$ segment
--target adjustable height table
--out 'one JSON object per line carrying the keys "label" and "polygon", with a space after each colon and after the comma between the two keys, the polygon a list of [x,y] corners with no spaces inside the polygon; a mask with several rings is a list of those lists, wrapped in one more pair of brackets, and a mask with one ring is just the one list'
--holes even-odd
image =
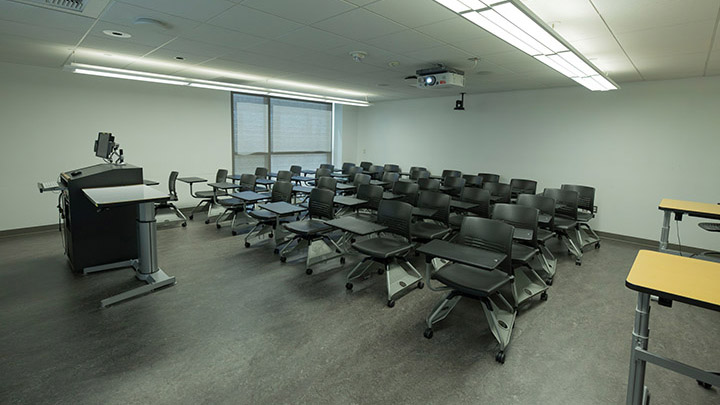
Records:
{"label": "adjustable height table", "polygon": [[157,254],[157,241],[155,211],[155,203],[168,201],[170,196],[151,187],[143,185],[125,186],[83,189],[84,193],[93,204],[99,209],[111,209],[115,207],[130,205],[137,205],[138,258],[126,261],[91,267],[84,269],[86,273],[126,267],[133,267],[139,280],[145,281],[147,285],[136,288],[105,299],[101,301],[101,306],[105,307],[155,290],[162,287],[176,284],[175,276],[169,276],[158,267]]}
{"label": "adjustable height table", "polygon": [[664,212],[664,217],[659,246],[659,251],[664,252],[671,252],[668,248],[668,243],[670,227],[671,214],[675,213],[675,220],[680,221],[683,215],[687,214],[692,217],[696,217],[716,220],[720,220],[720,205],[707,203],[702,203],[669,199],[662,199],[658,208]]}

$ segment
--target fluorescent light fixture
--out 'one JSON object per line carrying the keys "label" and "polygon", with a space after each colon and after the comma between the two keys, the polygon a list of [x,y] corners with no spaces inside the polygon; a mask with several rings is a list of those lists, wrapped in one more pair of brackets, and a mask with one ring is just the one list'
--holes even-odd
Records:
{"label": "fluorescent light fixture", "polygon": [[98,76],[142,81],[185,86],[215,90],[246,93],[248,94],[267,95],[293,99],[360,106],[366,107],[370,105],[367,101],[321,95],[261,87],[240,85],[229,83],[167,75],[101,66],[75,63],[67,64],[64,69],[75,73]]}
{"label": "fluorescent light fixture", "polygon": [[593,91],[615,90],[619,87],[579,52],[550,28],[538,17],[517,0],[434,0],[438,3],[458,14],[518,49],[589,89]]}

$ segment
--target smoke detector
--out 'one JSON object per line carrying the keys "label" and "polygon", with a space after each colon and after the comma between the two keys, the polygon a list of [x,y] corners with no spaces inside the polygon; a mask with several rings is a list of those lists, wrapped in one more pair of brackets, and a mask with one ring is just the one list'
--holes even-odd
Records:
{"label": "smoke detector", "polygon": [[350,54],[351,58],[352,57],[355,62],[362,62],[362,61],[367,55],[367,53],[363,51],[354,51],[350,52]]}

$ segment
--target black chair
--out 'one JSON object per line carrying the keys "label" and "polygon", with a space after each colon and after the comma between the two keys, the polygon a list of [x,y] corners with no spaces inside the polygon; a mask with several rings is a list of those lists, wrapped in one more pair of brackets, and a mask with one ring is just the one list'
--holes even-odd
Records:
{"label": "black chair", "polygon": [[285,181],[290,182],[293,175],[292,172],[283,170],[282,171],[278,171],[276,179],[277,182],[280,182]]}
{"label": "black chair", "polygon": [[418,169],[420,170],[411,170],[410,172],[409,179],[412,181],[417,181],[424,178],[429,178],[430,176],[430,172],[426,170],[422,170]]}
{"label": "black chair", "polygon": [[590,225],[589,221],[594,218],[597,211],[594,200],[595,196],[595,188],[587,186],[563,184],[560,189],[576,191],[578,194],[578,212],[577,216],[578,226],[577,226],[579,242],[581,248],[593,244],[596,249],[600,247],[600,238]]}
{"label": "black chair", "polygon": [[[433,325],[446,318],[462,297],[466,297],[479,300],[490,330],[501,347],[496,354],[496,361],[504,363],[506,350],[509,344],[517,312],[517,303],[513,295],[515,277],[511,260],[513,227],[503,222],[477,217],[468,217],[464,221],[458,237],[455,241],[456,244],[477,248],[479,257],[483,256],[483,251],[490,251],[505,254],[506,258],[492,271],[470,265],[444,261],[426,261],[425,281],[430,289],[437,291],[450,291],[446,297],[433,307],[426,320],[427,328],[424,332],[424,336],[429,339],[434,336]],[[431,279],[442,283],[446,287],[432,287]],[[432,263],[440,264],[437,268]]]}
{"label": "black chair", "polygon": [[439,191],[441,184],[438,179],[424,178],[420,178],[417,182],[420,191]]}
{"label": "black chair", "polygon": [[393,193],[402,195],[404,196],[398,200],[400,201],[408,203],[414,206],[417,204],[418,191],[419,189],[417,183],[404,182],[396,182],[392,190]]}
{"label": "black chair", "polygon": [[483,179],[483,183],[487,182],[496,183],[500,182],[500,177],[498,174],[486,173],[478,173],[477,175],[482,177]]}
{"label": "black chair", "polygon": [[316,187],[319,188],[330,190],[334,193],[336,192],[337,185],[337,181],[335,178],[331,177],[321,177],[316,180]]}
{"label": "black chair", "polygon": [[[237,232],[235,230],[235,225],[238,213],[245,209],[245,203],[243,200],[233,197],[228,197],[226,198],[217,198],[217,203],[225,209],[223,213],[217,217],[215,222],[218,229],[222,228],[220,223],[232,217],[231,229],[234,236]],[[256,178],[254,174],[242,174],[240,181],[236,190],[237,192],[246,191],[255,191],[255,186]]]}
{"label": "black chair", "polygon": [[302,174],[302,167],[298,165],[292,165],[289,170],[292,174],[292,176],[301,176]]}
{"label": "black chair", "polygon": [[[378,208],[380,203],[383,199],[383,187],[369,184],[362,184],[357,187],[356,198],[367,201],[366,203],[356,207],[357,212],[356,216],[366,220],[375,221]],[[367,215],[364,211],[367,211]]]}
{"label": "black chair", "polygon": [[329,169],[331,173],[333,170],[334,172],[334,165],[332,164],[322,164],[321,163],[320,168],[325,169]]}
{"label": "black chair", "polygon": [[441,175],[441,176],[444,182],[448,177],[461,177],[462,175],[461,171],[455,170],[446,169],[445,171],[444,169]]}
{"label": "black chair", "polygon": [[578,194],[576,191],[568,190],[545,188],[543,195],[553,199],[555,204],[555,216],[552,230],[557,234],[559,239],[563,241],[570,254],[574,255],[576,259],[574,263],[578,266],[582,264],[582,257],[583,253],[577,235],[577,212]]}
{"label": "black chair", "polygon": [[321,178],[330,177],[331,177],[332,170],[325,168],[318,168],[315,173],[315,180],[309,181],[306,183],[313,186],[316,186]]}
{"label": "black chair", "polygon": [[155,205],[155,213],[162,209],[168,209],[172,211],[178,218],[183,220],[182,224],[183,228],[187,226],[187,219],[183,213],[175,206],[174,202],[176,202],[179,200],[176,189],[176,181],[179,173],[176,171],[172,171],[169,176],[168,184],[168,188],[169,194],[170,199],[166,202],[159,203]]}
{"label": "black chair", "polygon": [[413,239],[422,243],[426,243],[433,239],[442,239],[450,233],[449,220],[450,203],[451,199],[449,195],[437,192],[429,191],[420,191],[417,203],[417,208],[426,208],[435,210],[435,212],[430,218],[417,220],[411,224],[411,232]]}
{"label": "black chair", "polygon": [[547,218],[543,221],[539,219],[538,223],[537,240],[541,254],[540,258],[546,275],[546,284],[551,285],[556,272],[557,260],[550,250],[547,246],[548,241],[556,236],[553,231],[555,212],[555,203],[553,199],[544,195],[522,194],[518,196],[517,204],[533,207],[538,209],[541,216]]}
{"label": "black chair", "polygon": [[375,180],[379,180],[381,179],[384,172],[383,168],[382,166],[372,165],[367,171],[371,178]]}
{"label": "black chair", "polygon": [[[286,222],[292,219],[293,214],[286,216],[281,216],[269,211],[261,209],[256,209],[248,212],[248,215],[257,221],[254,227],[246,234],[244,244],[246,248],[251,246],[250,241],[251,237],[261,238],[264,234],[268,234],[271,239],[273,236],[273,232],[278,232],[278,227],[283,221]],[[270,198],[270,202],[285,202],[290,203],[292,199],[292,184],[288,181],[278,181],[273,184]]]}
{"label": "black chair", "polygon": [[360,253],[366,256],[348,273],[346,287],[349,291],[353,289],[353,280],[364,276],[374,263],[382,266],[378,274],[385,273],[387,282],[387,307],[394,307],[395,301],[399,296],[415,286],[419,289],[423,288],[422,276],[409,261],[407,257],[414,247],[411,238],[410,228],[413,208],[410,204],[394,200],[382,200],[378,206],[377,223],[388,227],[378,237],[365,239],[353,243],[352,247]]}
{"label": "black chair", "polygon": [[399,165],[395,164],[385,164],[383,167],[383,171],[386,172],[400,173],[401,171]]}
{"label": "black chair", "polygon": [[[335,229],[322,221],[334,219],[334,213],[333,200],[336,194],[328,189],[313,188],[310,194],[309,201],[308,214],[304,220],[292,222],[283,225],[285,229],[295,235],[293,239],[285,245],[279,253],[281,262],[285,262],[290,254],[301,246],[307,246],[306,269],[306,274],[311,275],[313,271],[312,266],[341,256],[341,248],[325,234]],[[341,265],[345,259],[341,257]]]}
{"label": "black chair", "polygon": [[362,170],[363,171],[362,167],[356,166],[352,166],[354,167],[349,168],[347,173],[348,177],[348,182],[353,182],[355,177],[359,174],[362,174]]}
{"label": "black chair", "polygon": [[426,167],[412,166],[411,166],[409,170],[409,172],[418,171],[428,171]]}
{"label": "black chair", "polygon": [[[514,232],[520,230],[525,231],[522,238],[515,238],[512,250],[512,259],[515,270],[515,281],[516,297],[518,305],[539,294],[542,301],[547,301],[547,292],[548,286],[541,277],[537,274],[536,269],[541,270],[542,266],[539,257],[539,247],[537,239],[538,222],[539,210],[533,207],[505,203],[496,205],[493,211],[492,219],[499,220],[509,224],[515,228]],[[529,238],[524,237],[529,233]]]}
{"label": "black chair", "polygon": [[400,176],[399,172],[389,172],[387,171],[383,173],[382,180],[384,182],[388,182],[388,184],[381,186],[385,189],[389,190],[393,187],[395,182],[399,181],[399,176]]}
{"label": "black chair", "polygon": [[371,163],[373,162],[363,161],[360,163],[360,167],[361,167],[363,171],[368,171],[373,164]]}
{"label": "black chair", "polygon": [[263,167],[258,167],[255,169],[255,173],[254,173],[257,179],[267,179],[268,177],[268,169]]}
{"label": "black chair", "polygon": [[482,187],[483,180],[482,176],[472,175],[463,175],[462,177],[466,180],[466,184],[465,182],[466,187],[478,187],[478,188]]}
{"label": "black chair", "polygon": [[520,194],[536,194],[537,190],[537,181],[524,179],[517,179],[513,178],[510,182],[511,194],[511,199],[516,200]]}
{"label": "black chair", "polygon": [[356,193],[359,186],[365,184],[369,185],[371,180],[371,179],[370,175],[366,174],[361,174],[359,173],[355,175],[355,176],[352,183],[355,188],[353,189],[355,190],[350,190],[349,194],[353,194]]}
{"label": "black chair", "polygon": [[346,162],[342,165],[341,169],[341,173],[347,175],[352,167],[356,167],[354,163]]}
{"label": "black chair", "polygon": [[483,182],[483,189],[487,190],[490,194],[491,202],[492,204],[501,203],[511,203],[511,189],[509,184],[492,182]]}
{"label": "black chair", "polygon": [[457,199],[461,197],[466,182],[464,178],[460,177],[446,177],[441,190],[451,196],[452,198]]}
{"label": "black chair", "polygon": [[449,218],[449,224],[452,229],[457,231],[460,229],[463,219],[467,216],[477,216],[485,218],[490,218],[490,195],[488,191],[483,189],[466,187],[461,196],[461,201],[476,204],[478,205],[470,209],[461,214],[453,215]]}
{"label": "black chair", "polygon": [[[207,191],[201,191],[195,192],[192,196],[201,200],[192,210],[189,216],[189,220],[193,220],[195,211],[204,204],[208,206],[207,217],[205,223],[208,224],[212,209],[217,202],[216,197],[227,195],[226,191],[220,190],[209,190]],[[216,183],[222,183],[227,181],[227,175],[228,171],[225,169],[218,169],[215,180]]]}

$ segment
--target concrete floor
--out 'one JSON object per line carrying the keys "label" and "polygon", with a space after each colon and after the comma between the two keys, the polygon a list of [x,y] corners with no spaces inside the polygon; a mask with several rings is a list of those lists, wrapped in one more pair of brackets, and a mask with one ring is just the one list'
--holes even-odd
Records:
{"label": "concrete floor", "polygon": [[[547,303],[537,300],[521,309],[504,366],[493,361],[497,347],[477,301],[462,300],[448,318],[437,326],[432,340],[422,337],[425,316],[443,294],[425,289],[412,291],[392,308],[385,307],[385,278],[374,276],[346,292],[344,278],[356,259],[350,258],[344,268],[307,276],[301,262],[281,264],[268,242],[246,249],[241,236],[233,237],[227,227],[219,230],[196,219],[186,228],[172,226],[159,230],[159,256],[161,268],[178,279],[177,285],[106,309],[99,309],[99,300],[140,284],[128,269],[83,276],[71,273],[64,256],[58,231],[0,238],[0,404],[137,404],[221,403],[244,404],[304,403],[311,404],[410,403],[455,404],[619,404],[625,401],[631,335],[636,297],[623,283],[639,246],[605,239],[600,250],[588,251],[580,268],[563,252]],[[672,309],[653,305],[650,349],[703,368],[720,369],[720,314],[675,302]],[[646,381],[651,390],[653,404],[720,404],[718,389],[704,390],[691,379],[649,365]]]}

